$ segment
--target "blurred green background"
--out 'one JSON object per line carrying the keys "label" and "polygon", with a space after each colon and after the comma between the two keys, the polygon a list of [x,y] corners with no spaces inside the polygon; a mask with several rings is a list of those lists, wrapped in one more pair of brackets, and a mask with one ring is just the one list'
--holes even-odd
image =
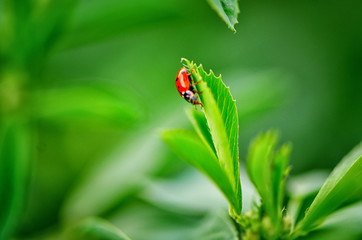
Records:
{"label": "blurred green background", "polygon": [[[283,140],[293,142],[292,175],[315,169],[331,170],[346,153],[362,139],[362,1],[316,1],[241,1],[236,34],[232,33],[205,1],[183,0],[84,1],[64,0],[26,0],[22,1],[0,0],[0,99],[1,149],[0,202],[3,207],[0,223],[10,222],[6,231],[16,239],[60,239],[65,229],[87,216],[100,216],[112,222],[134,239],[186,239],[196,225],[202,225],[202,217],[213,209],[226,206],[226,202],[210,181],[177,158],[158,137],[162,128],[190,128],[184,109],[191,106],[180,97],[175,87],[174,79],[181,66],[180,59],[186,57],[223,76],[237,102],[240,126],[240,156],[244,163],[249,141],[259,132],[271,128],[280,129]],[[244,198],[248,198],[248,183],[243,183]]]}

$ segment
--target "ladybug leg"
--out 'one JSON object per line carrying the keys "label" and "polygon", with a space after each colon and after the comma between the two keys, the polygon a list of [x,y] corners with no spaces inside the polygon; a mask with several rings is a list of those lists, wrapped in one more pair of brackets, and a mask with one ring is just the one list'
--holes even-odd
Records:
{"label": "ladybug leg", "polygon": [[200,102],[196,103],[195,104],[195,109],[197,104],[198,105],[199,105],[203,108],[204,107],[202,103]]}
{"label": "ladybug leg", "polygon": [[194,93],[200,94],[204,93],[201,91],[202,92],[197,91],[194,91]]}
{"label": "ladybug leg", "polygon": [[186,74],[189,76],[191,76],[193,73],[194,69],[193,67],[190,74]]}
{"label": "ladybug leg", "polygon": [[198,105],[202,106],[200,107],[203,108],[203,104],[200,102],[196,103],[193,105],[195,106],[195,110],[197,110],[197,105]]}
{"label": "ladybug leg", "polygon": [[[196,105],[201,105],[202,109],[204,107],[202,103],[198,101],[195,103],[194,104],[196,108]],[[199,100],[199,96],[196,96],[196,99]]]}
{"label": "ladybug leg", "polygon": [[192,84],[191,86],[195,86],[201,82],[203,81],[201,80],[200,80],[197,82]]}

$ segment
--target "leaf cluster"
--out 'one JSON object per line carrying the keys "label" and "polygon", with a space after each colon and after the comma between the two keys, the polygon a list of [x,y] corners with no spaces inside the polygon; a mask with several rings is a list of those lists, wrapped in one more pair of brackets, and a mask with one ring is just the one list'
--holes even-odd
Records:
{"label": "leaf cluster", "polygon": [[325,181],[320,190],[314,188],[315,195],[309,195],[309,201],[301,201],[302,197],[298,197],[299,201],[295,201],[294,195],[289,196],[291,209],[306,209],[305,217],[299,214],[287,215],[291,211],[285,210],[286,203],[285,192],[286,179],[290,172],[289,161],[291,150],[291,144],[287,143],[277,149],[278,134],[275,130],[262,133],[253,140],[249,148],[249,153],[247,159],[247,173],[258,192],[261,200],[260,204],[256,203],[256,207],[245,214],[241,214],[241,195],[239,169],[238,142],[238,120],[235,102],[232,97],[229,90],[221,80],[221,76],[217,77],[212,72],[206,73],[201,65],[199,66],[187,60],[181,60],[192,74],[193,82],[202,82],[196,86],[201,101],[204,107],[201,111],[189,111],[188,115],[194,127],[196,134],[190,131],[182,130],[166,130],[163,134],[163,138],[173,151],[186,161],[210,177],[223,193],[229,202],[230,215],[240,226],[240,233],[243,239],[296,239],[306,235],[321,226],[325,219],[342,206],[360,201],[362,196],[362,189],[360,183],[362,179],[362,144],[359,145],[346,156]]}

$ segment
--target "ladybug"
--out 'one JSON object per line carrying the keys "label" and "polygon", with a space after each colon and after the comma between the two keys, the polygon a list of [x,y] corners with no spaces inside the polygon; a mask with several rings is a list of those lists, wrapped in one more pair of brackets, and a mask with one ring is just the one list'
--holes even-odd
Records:
{"label": "ladybug", "polygon": [[177,89],[181,97],[182,97],[188,102],[196,106],[197,105],[201,105],[201,107],[203,107],[203,103],[199,102],[198,98],[199,97],[194,94],[200,94],[203,92],[199,92],[193,87],[201,82],[201,80],[196,83],[192,84],[191,83],[189,76],[192,75],[192,71],[189,75],[186,68],[182,67],[177,74],[175,82],[176,84]]}

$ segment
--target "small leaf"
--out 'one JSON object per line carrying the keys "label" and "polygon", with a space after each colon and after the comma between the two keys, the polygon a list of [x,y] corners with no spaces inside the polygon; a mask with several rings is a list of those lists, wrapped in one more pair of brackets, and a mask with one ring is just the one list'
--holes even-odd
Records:
{"label": "small leaf", "polygon": [[165,142],[169,145],[172,150],[176,153],[184,160],[198,169],[205,173],[220,189],[224,194],[228,200],[231,205],[236,209],[240,209],[239,202],[235,197],[233,189],[229,179],[224,171],[220,167],[217,159],[215,155],[202,141],[198,136],[193,133],[189,131],[183,130],[168,130],[163,133],[162,137]]}
{"label": "small leaf", "polygon": [[237,17],[238,13],[240,12],[239,10],[238,1],[236,0],[207,0],[210,5],[225,22],[232,31],[236,32],[234,26],[237,22],[238,24]]}
{"label": "small leaf", "polygon": [[273,190],[274,202],[278,207],[277,211],[281,211],[282,206],[283,202],[285,185],[286,178],[289,172],[289,168],[288,167],[291,150],[291,144],[284,144],[276,154],[272,161],[272,173],[271,171]]}
{"label": "small leaf", "polygon": [[296,226],[296,235],[303,234],[312,230],[323,222],[325,218],[343,204],[343,203],[361,200],[362,194],[362,143],[361,143],[356,147],[340,162],[327,179],[309,208],[303,220]]}
{"label": "small leaf", "polygon": [[277,221],[278,217],[277,216],[276,207],[274,204],[274,196],[271,182],[272,178],[271,169],[271,163],[277,141],[278,136],[275,131],[270,131],[264,134],[260,134],[252,143],[249,149],[249,152],[247,160],[247,169],[251,180],[257,189],[263,201],[263,204],[267,212],[272,219],[273,222]]}
{"label": "small leaf", "polygon": [[247,160],[247,169],[251,180],[257,189],[261,197],[264,208],[271,219],[271,221],[275,228],[279,231],[281,216],[282,218],[282,209],[285,181],[288,171],[288,165],[291,148],[290,144],[286,144],[281,147],[279,151],[275,153],[276,145],[278,141],[278,135],[276,131],[268,131],[268,132],[261,134],[251,143]]}
{"label": "small leaf", "polygon": [[2,122],[3,124],[0,130],[0,239],[9,239],[19,222],[19,220],[23,214],[24,206],[24,202],[26,197],[26,193],[30,163],[30,148],[29,133],[27,128],[24,124],[17,120],[7,120]]}
{"label": "small leaf", "polygon": [[68,239],[77,240],[130,240],[130,238],[120,230],[116,227],[107,221],[99,218],[91,218],[83,221],[69,233]]}
{"label": "small leaf", "polygon": [[[231,182],[236,196],[240,202],[237,209],[234,209],[238,216],[241,212],[241,192],[239,166],[239,158],[238,135],[239,128],[238,123],[238,119],[236,105],[229,90],[222,81],[221,76],[216,77],[212,71],[208,74],[203,69],[202,65],[197,66],[186,59],[182,59],[183,62],[193,74],[192,76],[195,81],[193,82],[201,82],[195,86],[200,93],[200,99],[204,106],[204,111],[208,125],[203,127],[204,129],[209,127],[215,149],[219,160],[219,164],[223,169],[225,171]],[[204,130],[199,130],[200,132],[204,132]]]}
{"label": "small leaf", "polygon": [[198,240],[202,239],[203,240],[238,240],[238,234],[229,216],[228,216],[224,213],[218,212],[220,213],[215,213],[205,217],[205,220],[200,227],[196,230],[193,238],[192,239]]}

